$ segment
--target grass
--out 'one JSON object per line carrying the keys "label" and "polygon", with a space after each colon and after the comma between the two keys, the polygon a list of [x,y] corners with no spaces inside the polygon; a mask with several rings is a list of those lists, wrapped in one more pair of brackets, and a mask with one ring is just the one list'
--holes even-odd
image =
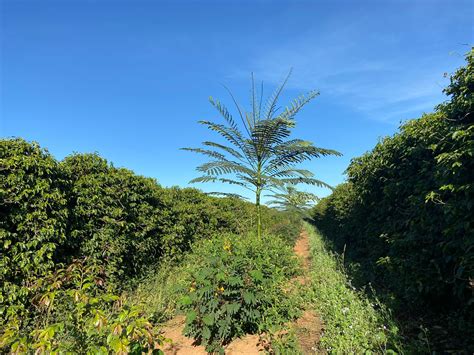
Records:
{"label": "grass", "polygon": [[320,314],[325,325],[323,334],[320,341],[320,348],[330,353],[351,353],[355,354],[366,353],[382,353],[391,354],[403,352],[397,326],[393,320],[390,313],[380,302],[368,298],[366,294],[352,287],[350,280],[345,273],[339,256],[330,252],[326,246],[322,236],[310,223],[305,223],[305,227],[310,236],[311,254],[311,269],[310,273],[311,285],[308,296],[310,301]]}
{"label": "grass", "polygon": [[178,300],[185,294],[191,266],[185,257],[178,261],[175,260],[163,261],[148,273],[139,284],[137,288],[127,295],[132,304],[139,304],[143,306],[145,311],[155,323],[163,323],[175,316],[178,309]]}

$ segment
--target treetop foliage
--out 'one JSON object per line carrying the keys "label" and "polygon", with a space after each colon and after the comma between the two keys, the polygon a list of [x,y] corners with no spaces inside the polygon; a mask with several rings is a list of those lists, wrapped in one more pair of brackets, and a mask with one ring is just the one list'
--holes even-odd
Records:
{"label": "treetop foliage", "polygon": [[[187,150],[202,154],[212,158],[210,162],[203,164],[196,169],[205,175],[194,179],[190,182],[219,182],[237,185],[256,193],[274,187],[281,187],[288,183],[295,184],[303,183],[329,187],[326,183],[314,178],[314,174],[307,170],[295,168],[297,164],[309,159],[330,155],[341,155],[334,150],[315,147],[311,142],[300,139],[289,139],[292,129],[296,126],[295,116],[304,106],[317,96],[318,92],[312,91],[295,99],[278,114],[277,102],[289,78],[289,74],[282,83],[264,103],[263,98],[263,85],[260,93],[256,89],[252,75],[251,102],[251,111],[246,111],[239,105],[230,91],[229,92],[239,117],[240,123],[234,118],[226,107],[218,100],[210,98],[211,103],[224,119],[225,124],[216,123],[211,121],[198,121],[208,128],[216,132],[224,138],[230,146],[214,142],[207,141],[202,144],[207,148],[183,148]],[[219,177],[222,175],[233,175],[234,177]]]}

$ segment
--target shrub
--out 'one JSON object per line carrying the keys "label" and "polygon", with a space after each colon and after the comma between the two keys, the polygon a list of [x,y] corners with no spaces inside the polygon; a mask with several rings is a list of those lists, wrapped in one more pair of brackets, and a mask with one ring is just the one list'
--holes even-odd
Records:
{"label": "shrub", "polygon": [[[340,251],[345,249],[346,259],[361,265],[358,269],[360,279],[374,284],[378,289],[396,297],[399,309],[419,312],[422,306],[437,314],[450,313],[465,313],[461,318],[456,316],[461,332],[451,330],[451,336],[442,335],[433,337],[438,341],[442,338],[449,343],[456,336],[458,344],[443,344],[440,348],[449,349],[453,346],[468,346],[463,333],[469,334],[474,324],[473,314],[474,296],[472,283],[474,272],[474,183],[472,171],[474,171],[474,119],[471,110],[474,100],[474,58],[472,50],[467,56],[468,64],[452,76],[451,85],[444,91],[452,97],[449,102],[439,105],[436,112],[405,123],[394,136],[385,138],[370,152],[353,160],[347,170],[348,182],[341,186],[314,208],[313,215],[317,225]],[[441,329],[450,322],[443,322]]]}
{"label": "shrub", "polygon": [[28,284],[33,281],[43,276],[54,267],[54,257],[58,247],[65,241],[68,212],[64,192],[64,180],[58,164],[50,154],[36,144],[31,144],[21,139],[0,140],[0,247],[2,251],[0,261],[0,320],[4,316],[8,307],[19,307],[28,298],[29,292]]}
{"label": "shrub", "polygon": [[297,316],[298,308],[286,295],[282,284],[297,272],[297,261],[288,245],[279,238],[267,236],[260,240],[251,235],[246,238],[233,235],[221,236],[199,244],[193,254],[200,257],[194,262],[195,268],[192,274],[188,293],[181,301],[183,308],[187,311],[185,333],[201,342],[208,351],[222,351],[222,347],[234,338],[245,334],[262,332],[271,325],[281,324]]}
{"label": "shrub", "polygon": [[[148,314],[155,320],[161,322],[171,318],[178,309],[178,301],[182,295],[187,294],[191,280],[190,274],[200,266],[202,256],[199,247],[193,249],[192,244],[190,254],[177,253],[172,257],[164,257],[160,263],[151,267],[145,276],[136,282],[138,288],[131,292],[131,297],[135,303],[145,303]],[[244,236],[249,230],[254,231],[251,212],[255,207],[241,200],[228,198],[221,199],[205,199],[208,205],[198,207],[196,213],[218,215],[214,208],[218,209],[220,218],[224,218],[227,222],[221,233],[227,234],[231,231],[238,235]],[[288,214],[265,208],[261,211],[268,231],[263,234],[273,233],[277,235],[289,245],[293,245],[300,231],[301,221],[297,215]],[[190,188],[185,194],[194,194],[202,199],[204,195]],[[173,193],[177,195],[182,190],[176,189]],[[209,254],[205,251],[204,258]],[[193,236],[193,240],[200,237]],[[190,216],[193,216],[191,208]],[[193,218],[189,217],[190,223]],[[208,236],[205,238],[213,238]]]}
{"label": "shrub", "polygon": [[[452,85],[445,91],[453,95],[453,101],[438,107],[438,112],[405,123],[396,135],[384,139],[370,152],[359,158],[353,160],[347,171],[349,183],[338,188],[333,194],[314,209],[313,215],[322,229],[340,247],[346,243],[348,255],[372,265],[377,274],[372,277],[413,303],[430,301],[434,305],[449,299],[454,303],[470,304],[473,300],[470,279],[474,273],[474,248],[473,203],[474,193],[472,181],[474,129],[472,114],[455,110],[453,106],[457,91],[462,89],[467,100],[472,100],[472,74],[474,64],[471,52],[468,58],[468,66],[455,75]],[[458,113],[459,121],[446,116],[454,112]]]}
{"label": "shrub", "polygon": [[34,350],[38,353],[92,353],[96,354],[121,353],[138,353],[157,351],[162,344],[163,338],[149,321],[138,306],[128,306],[123,299],[106,290],[101,268],[93,265],[88,265],[82,261],[76,261],[64,269],[59,269],[38,280],[31,286],[32,292],[31,302],[35,309],[35,316],[28,319],[12,314],[5,325],[0,340],[0,349],[8,350],[13,353],[22,353]]}
{"label": "shrub", "polygon": [[116,168],[108,164],[106,160],[95,154],[76,154],[66,158],[61,164],[70,184],[67,192],[70,215],[66,255],[77,257],[86,256],[105,265],[107,276],[115,283],[140,274],[146,266],[156,262],[162,252],[162,225],[169,216],[163,197],[163,189],[152,179],[139,176],[128,170]]}
{"label": "shrub", "polygon": [[179,257],[184,252],[190,249],[191,245],[198,239],[206,239],[223,232],[239,233],[247,231],[251,226],[249,219],[252,210],[249,209],[250,204],[246,202],[233,198],[218,198],[209,196],[196,189],[188,188],[182,189],[175,187],[164,190],[164,197],[166,208],[168,209],[166,221],[164,221],[162,241],[164,253],[167,257]]}
{"label": "shrub", "polygon": [[263,209],[262,207],[262,217],[263,223],[265,228],[264,233],[272,236],[277,236],[281,238],[286,241],[289,245],[294,245],[301,231],[302,227],[302,218],[297,212],[277,211],[274,209],[267,208]]}

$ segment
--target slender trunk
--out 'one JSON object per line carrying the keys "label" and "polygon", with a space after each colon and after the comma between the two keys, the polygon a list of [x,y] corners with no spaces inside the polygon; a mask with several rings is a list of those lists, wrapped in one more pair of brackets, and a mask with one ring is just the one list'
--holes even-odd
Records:
{"label": "slender trunk", "polygon": [[261,211],[260,201],[261,189],[262,187],[261,182],[262,184],[261,176],[262,166],[260,158],[257,167],[257,177],[256,194],[256,198],[257,220],[257,238],[261,240],[262,234]]}
{"label": "slender trunk", "polygon": [[256,200],[257,218],[257,236],[260,240],[262,233],[261,214],[260,197],[260,193],[261,193],[260,189],[257,189],[256,194]]}

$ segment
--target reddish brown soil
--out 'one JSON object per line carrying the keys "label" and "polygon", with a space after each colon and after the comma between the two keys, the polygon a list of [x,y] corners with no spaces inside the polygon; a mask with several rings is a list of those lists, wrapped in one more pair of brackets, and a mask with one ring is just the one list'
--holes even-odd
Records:
{"label": "reddish brown soil", "polygon": [[[162,330],[165,337],[172,340],[172,343],[167,343],[162,349],[166,355],[202,355],[207,354],[204,346],[193,344],[194,340],[185,336],[182,334],[185,322],[185,317],[181,315],[178,315],[166,324]],[[260,339],[258,335],[246,335],[244,338],[236,339],[226,347],[225,353],[232,355],[258,355],[259,353],[264,351],[264,349],[260,344]]]}
{"label": "reddish brown soil", "polygon": [[226,354],[237,355],[243,355],[247,354],[252,355],[257,355],[264,351],[264,349],[260,343],[260,337],[257,335],[247,335],[244,337],[239,339],[235,339],[232,343],[227,346],[225,352]]}
{"label": "reddish brown soil", "polygon": [[[194,344],[193,339],[186,337],[182,334],[186,317],[180,315],[167,322],[163,328],[163,333],[165,337],[173,341],[165,345],[163,350],[166,355],[194,355],[207,354],[204,347],[199,345]],[[321,321],[317,314],[311,311],[305,311],[301,317],[291,325],[294,329],[300,346],[304,354],[317,353],[317,345],[323,326]],[[256,355],[262,353],[264,350],[258,335],[249,335],[235,340],[226,347],[225,353],[232,355]],[[309,235],[303,230],[295,245],[294,250],[295,254],[300,258],[306,275],[309,268],[310,262]],[[307,284],[310,279],[306,276],[300,276],[291,281],[292,283]]]}
{"label": "reddish brown soil", "polygon": [[[295,329],[297,340],[304,354],[313,354],[318,352],[317,345],[318,342],[323,329],[323,325],[321,320],[317,314],[313,311],[307,309],[303,314],[293,325]],[[304,271],[304,276],[297,277],[295,280],[302,285],[309,283],[308,273],[310,265],[310,251],[309,236],[306,230],[303,229],[295,245],[294,250],[295,254],[300,258]]]}
{"label": "reddish brown soil", "polygon": [[167,343],[162,349],[166,355],[203,355],[207,354],[203,346],[197,346],[193,345],[194,340],[183,335],[183,331],[185,322],[185,318],[183,315],[179,315],[167,322],[162,330],[164,334],[165,338],[171,339],[172,343]]}
{"label": "reddish brown soil", "polygon": [[309,237],[306,231],[302,230],[299,238],[296,243],[294,247],[294,251],[296,255],[300,258],[304,271],[304,275],[296,278],[293,280],[302,285],[308,284],[309,280],[307,276],[307,271],[309,270],[310,260],[310,254]]}
{"label": "reddish brown soil", "polygon": [[300,347],[304,354],[311,354],[320,353],[318,349],[318,343],[323,329],[323,325],[320,318],[314,311],[309,310],[304,312],[302,316],[296,321],[294,325],[297,339]]}
{"label": "reddish brown soil", "polygon": [[309,267],[310,259],[310,251],[309,238],[308,234],[306,230],[302,230],[300,234],[300,236],[296,242],[294,249],[295,254],[302,259],[303,264],[306,269]]}

